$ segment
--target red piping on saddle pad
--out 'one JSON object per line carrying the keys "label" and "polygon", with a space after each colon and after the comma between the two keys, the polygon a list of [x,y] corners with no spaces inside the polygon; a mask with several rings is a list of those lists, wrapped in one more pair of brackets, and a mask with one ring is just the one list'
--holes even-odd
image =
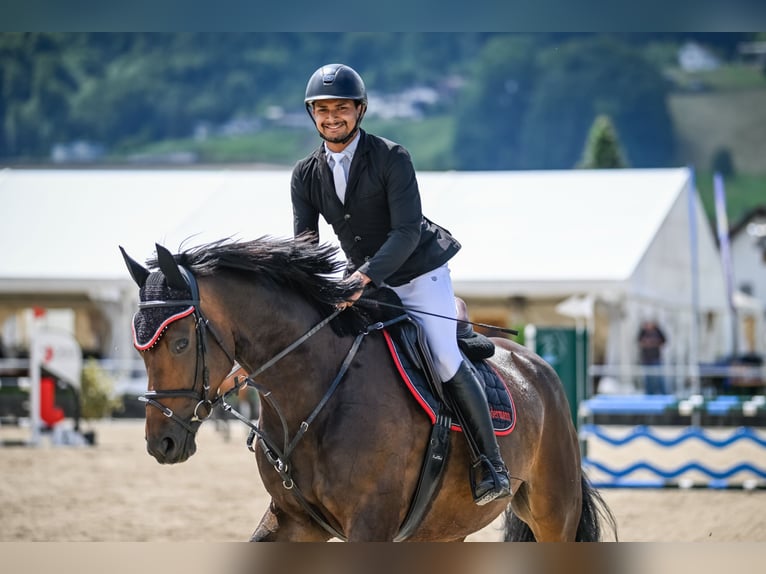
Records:
{"label": "red piping on saddle pad", "polygon": [[[400,375],[413,396],[426,413],[433,424],[436,422],[436,416],[431,407],[423,398],[412,382],[409,376],[400,361],[393,342],[389,333],[385,330],[382,331],[391,356]],[[511,407],[513,411],[513,419],[512,424],[509,428],[502,430],[495,430],[495,435],[502,436],[509,434],[514,430],[516,423],[516,416],[515,404],[511,395],[507,393],[511,402]],[[462,432],[462,428],[456,424],[451,424],[451,431]],[[494,366],[488,363],[490,367],[497,374]],[[504,384],[508,393],[507,387],[504,382]]]}
{"label": "red piping on saddle pad", "polygon": [[[403,380],[415,399],[425,411],[430,419],[433,425],[436,421],[436,417],[428,404],[417,391],[414,386],[404,368],[399,360],[398,355],[388,332],[385,329],[383,332],[390,354],[399,373]],[[459,426],[452,425],[451,430],[461,430]]]}

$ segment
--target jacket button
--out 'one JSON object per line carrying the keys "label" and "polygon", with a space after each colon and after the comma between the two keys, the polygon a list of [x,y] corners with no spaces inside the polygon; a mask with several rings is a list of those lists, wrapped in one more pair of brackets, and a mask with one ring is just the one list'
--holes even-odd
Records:
{"label": "jacket button", "polygon": [[345,220],[349,220],[351,219],[351,215],[349,214],[345,214],[344,217]]}
{"label": "jacket button", "polygon": [[365,256],[364,259],[365,263],[366,262],[370,260],[370,256]]}
{"label": "jacket button", "polygon": [[354,239],[355,242],[359,242],[363,239],[359,236],[355,236]]}

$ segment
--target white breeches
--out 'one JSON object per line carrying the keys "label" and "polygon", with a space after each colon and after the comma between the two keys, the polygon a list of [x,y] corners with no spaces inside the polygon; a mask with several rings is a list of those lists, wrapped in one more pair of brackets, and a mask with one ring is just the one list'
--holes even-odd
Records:
{"label": "white breeches", "polygon": [[[390,288],[397,293],[412,318],[418,322],[427,340],[435,365],[436,370],[442,381],[446,382],[455,375],[463,359],[458,347],[456,337],[457,326],[454,294],[448,265],[446,263],[440,267],[424,274],[403,285]],[[443,316],[448,318],[437,317],[416,312],[420,310]]]}

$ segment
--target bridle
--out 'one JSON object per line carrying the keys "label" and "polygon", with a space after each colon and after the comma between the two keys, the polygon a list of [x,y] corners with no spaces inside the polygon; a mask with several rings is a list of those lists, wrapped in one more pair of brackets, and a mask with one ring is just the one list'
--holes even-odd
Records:
{"label": "bridle", "polygon": [[[191,389],[179,389],[159,391],[148,391],[137,399],[160,410],[167,417],[176,422],[191,434],[196,432],[191,424],[200,423],[210,417],[216,405],[222,403],[224,410],[237,414],[225,400],[228,395],[238,391],[244,386],[254,387],[270,401],[270,393],[261,388],[253,379],[266,370],[307,340],[337,316],[341,311],[337,310],[314,326],[303,335],[245,378],[241,385],[238,380],[232,388],[212,399],[208,398],[210,388],[207,361],[207,334],[210,333],[233,367],[237,363],[234,354],[227,350],[222,339],[204,315],[201,309],[198,285],[194,276],[186,267],[179,266],[190,290],[190,298],[183,300],[152,300],[139,302],[139,309],[167,307],[192,306],[195,323],[196,343],[195,378]],[[171,409],[157,399],[187,397],[197,401],[189,423],[180,417]],[[253,432],[248,442],[250,447],[255,433],[271,446],[271,442],[253,425],[249,424]],[[348,363],[358,348],[361,338],[352,347]],[[285,428],[286,424],[279,408],[273,404]],[[196,390],[200,370],[202,383],[200,390]],[[338,383],[348,366],[345,364],[337,379]],[[200,410],[203,406],[208,413],[200,417]],[[301,437],[308,425],[304,424],[301,428]],[[319,404],[321,409],[329,396]],[[286,444],[285,453],[289,453],[292,449],[288,449]],[[271,452],[280,450],[271,448]]]}
{"label": "bridle", "polygon": [[[159,391],[155,390],[147,391],[139,400],[159,409],[164,415],[177,423],[192,435],[196,432],[192,425],[199,423],[210,417],[216,404],[222,400],[221,395],[211,400],[208,396],[210,391],[209,376],[209,371],[206,360],[207,350],[207,337],[208,331],[232,364],[236,362],[233,354],[228,351],[218,333],[214,330],[201,310],[198,285],[192,273],[183,267],[178,266],[185,278],[190,290],[190,298],[185,300],[152,300],[139,302],[139,309],[146,309],[164,307],[192,306],[194,310],[192,314],[195,321],[196,345],[195,372],[193,386],[189,389],[179,389]],[[188,422],[179,416],[171,409],[161,403],[159,399],[171,399],[180,397],[190,398],[197,401],[191,418]],[[201,387],[197,389],[201,372]],[[201,413],[204,409],[208,414]]]}
{"label": "bridle", "polygon": [[[234,354],[227,350],[222,339],[204,315],[201,309],[198,285],[195,276],[185,267],[179,266],[190,290],[190,298],[183,300],[153,300],[139,302],[139,309],[166,307],[192,306],[195,323],[196,343],[195,378],[191,389],[179,389],[159,391],[148,391],[137,399],[161,410],[164,415],[177,423],[192,435],[196,432],[192,425],[203,421],[211,416],[214,408],[219,404],[226,410],[247,423],[251,430],[248,446],[252,450],[252,443],[256,435],[263,439],[263,444],[268,447],[269,459],[277,458],[281,462],[288,458],[296,443],[308,428],[308,422],[303,423],[297,436],[288,445],[287,434],[287,426],[282,412],[270,397],[270,393],[254,381],[256,377],[279,361],[315,334],[334,319],[342,310],[336,310],[311,328],[304,334],[246,377],[241,383],[237,380],[232,388],[212,399],[208,398],[210,390],[209,371],[207,364],[207,337],[208,331],[234,367],[237,363]],[[243,386],[250,386],[258,390],[275,409],[282,423],[285,434],[284,448],[280,449],[249,421],[243,418],[225,400],[230,394],[238,392]],[[192,417],[188,422],[180,417],[171,409],[157,399],[180,397],[197,400]],[[361,342],[362,336],[358,336],[329,391],[312,414],[311,421],[315,417],[327,401],[347,369]],[[197,391],[197,382],[201,371],[202,387]],[[200,411],[203,407],[208,413],[201,416]]]}

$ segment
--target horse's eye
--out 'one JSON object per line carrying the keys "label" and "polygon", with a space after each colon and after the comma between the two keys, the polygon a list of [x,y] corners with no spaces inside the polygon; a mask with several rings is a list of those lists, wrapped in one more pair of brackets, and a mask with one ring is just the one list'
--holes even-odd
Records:
{"label": "horse's eye", "polygon": [[189,344],[189,340],[186,338],[182,338],[175,340],[172,346],[172,350],[175,354],[179,354],[183,352],[187,348]]}

